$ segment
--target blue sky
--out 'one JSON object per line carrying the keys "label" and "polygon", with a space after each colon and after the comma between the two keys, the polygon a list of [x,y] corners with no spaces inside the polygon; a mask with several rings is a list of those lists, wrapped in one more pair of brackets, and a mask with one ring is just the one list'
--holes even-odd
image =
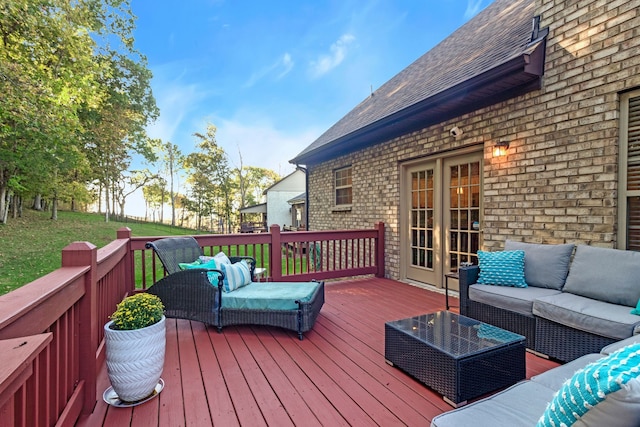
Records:
{"label": "blue sky", "polygon": [[149,136],[178,144],[185,155],[195,150],[194,132],[204,132],[209,121],[218,127],[217,142],[225,149],[233,166],[239,166],[239,151],[245,165],[265,167],[285,175],[295,168],[288,162],[332,125],[377,88],[427,51],[489,4],[492,0],[388,0],[372,1],[340,0],[288,1],[188,0],[178,3],[166,0],[132,1],[132,10],[137,17],[135,35],[136,48],[147,56],[149,67],[153,73],[152,87],[161,113],[160,118],[148,128]]}

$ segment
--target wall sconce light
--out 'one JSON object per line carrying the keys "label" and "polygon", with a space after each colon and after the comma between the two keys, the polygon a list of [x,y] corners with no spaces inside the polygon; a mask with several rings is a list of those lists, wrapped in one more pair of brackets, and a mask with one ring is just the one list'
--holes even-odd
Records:
{"label": "wall sconce light", "polygon": [[494,146],[493,152],[493,156],[496,157],[504,156],[506,155],[510,145],[508,141],[504,140],[499,140]]}

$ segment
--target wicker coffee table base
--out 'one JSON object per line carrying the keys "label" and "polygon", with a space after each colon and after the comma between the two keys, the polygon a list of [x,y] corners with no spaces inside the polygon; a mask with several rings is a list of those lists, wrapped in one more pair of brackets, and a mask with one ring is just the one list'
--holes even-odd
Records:
{"label": "wicker coffee table base", "polygon": [[511,385],[525,378],[525,347],[524,340],[507,346],[491,349],[466,357],[455,358],[427,344],[404,332],[385,324],[385,358],[387,363],[404,371],[443,396],[444,400],[455,407],[463,406],[469,400]]}

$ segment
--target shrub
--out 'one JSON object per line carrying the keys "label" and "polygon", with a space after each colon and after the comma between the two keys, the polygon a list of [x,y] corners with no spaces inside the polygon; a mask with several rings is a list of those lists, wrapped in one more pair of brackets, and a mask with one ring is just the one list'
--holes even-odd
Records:
{"label": "shrub", "polygon": [[161,320],[164,313],[164,307],[161,301],[157,296],[146,293],[138,293],[131,296],[127,297],[118,304],[116,310],[110,317],[113,321],[113,329],[122,330],[131,330],[143,328],[154,324]]}

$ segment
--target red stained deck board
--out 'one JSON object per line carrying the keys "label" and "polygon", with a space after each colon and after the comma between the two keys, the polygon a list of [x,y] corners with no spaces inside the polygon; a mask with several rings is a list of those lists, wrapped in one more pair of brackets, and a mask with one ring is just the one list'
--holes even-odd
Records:
{"label": "red stained deck board", "polygon": [[317,425],[321,425],[320,422],[306,404],[304,398],[296,389],[278,363],[282,363],[282,357],[289,357],[283,354],[279,360],[274,359],[267,349],[265,343],[268,342],[270,346],[275,342],[270,333],[264,329],[252,333],[246,332],[242,334],[245,345],[250,349],[256,363],[264,377],[277,397],[283,408],[287,413],[293,425],[303,425],[308,426]]}
{"label": "red stained deck board", "polygon": [[270,385],[256,361],[251,349],[247,347],[243,339],[244,334],[251,334],[248,330],[240,334],[228,334],[227,340],[234,354],[247,384],[262,414],[267,425],[282,426],[293,426],[291,419],[279,400],[271,385]]}
{"label": "red stained deck board", "polygon": [[211,334],[220,335],[215,328],[208,327],[200,322],[191,322],[196,340],[196,347],[198,354],[200,372],[208,402],[208,407],[213,425],[229,426],[230,427],[240,425],[228,391],[224,382],[224,378],[215,352]]}
{"label": "red stained deck board", "polygon": [[[239,361],[234,354],[224,334],[210,334],[215,351],[222,370],[224,381],[219,387],[226,387],[229,393],[239,421],[241,425],[251,425],[253,426],[266,425],[259,407],[253,396],[240,367]],[[240,359],[245,356],[239,355]]]}
{"label": "red stained deck board", "polygon": [[[362,340],[358,339],[353,339],[358,331],[352,330],[343,330],[340,328],[334,328],[348,343],[348,345],[360,353],[368,356],[370,362],[388,376],[386,383],[388,388],[396,390],[396,394],[411,404],[422,409],[427,417],[436,415],[441,412],[450,408],[443,400],[441,396],[427,388],[421,383],[406,374],[398,369],[388,365],[384,361],[384,345],[378,349],[374,349],[372,343],[366,341],[371,341],[375,343],[380,340],[384,341],[384,335],[382,331],[372,335],[361,336]],[[429,405],[424,404],[425,399],[429,401]],[[366,362],[361,361],[362,365]]]}
{"label": "red stained deck board", "polygon": [[[314,356],[306,351],[313,350],[311,338],[307,336],[304,341],[300,341],[290,334],[279,331],[274,333],[283,343],[291,357],[304,373],[307,374],[322,393],[331,403],[347,422],[352,425],[356,424],[371,425],[374,421],[366,410],[360,407],[354,400],[357,396],[353,396],[348,392],[354,392],[354,388],[349,379],[336,372],[330,372],[336,367],[325,364],[318,363],[318,358],[314,358]],[[304,346],[297,346],[298,342],[306,344]],[[362,392],[359,388],[356,392]]]}
{"label": "red stained deck board", "polygon": [[372,386],[374,381],[368,374],[357,375],[362,372],[358,366],[352,363],[343,355],[335,355],[332,357],[321,350],[320,345],[326,349],[326,342],[323,342],[315,331],[310,331],[309,334],[314,335],[313,338],[296,343],[313,359],[313,361],[325,371],[335,383],[341,387],[350,397],[364,412],[378,423],[382,425],[393,425],[399,423],[399,418],[392,412],[382,405],[380,401],[375,398],[368,387]]}
{"label": "red stained deck board", "polygon": [[[321,425],[332,426],[345,426],[349,425],[348,423],[326,397],[314,382],[314,378],[304,371],[297,361],[283,344],[289,341],[282,339],[284,335],[275,330],[269,331],[272,336],[270,339],[263,339],[262,342],[269,353],[280,369],[286,376],[295,391],[303,399],[297,404],[306,406],[314,415]],[[265,333],[264,328],[258,328],[260,334]],[[310,426],[315,423],[313,419],[309,419]]]}
{"label": "red stained deck board", "polygon": [[356,383],[368,391],[375,400],[372,405],[383,413],[388,412],[387,416],[392,415],[403,423],[409,425],[421,425],[428,422],[421,410],[427,401],[423,400],[420,405],[413,407],[388,389],[388,385],[392,378],[363,355],[355,351],[339,340],[332,339],[331,333],[325,329],[318,327],[317,332],[318,337],[313,341],[317,343],[321,339],[325,341],[319,343],[319,351],[339,366]]}
{"label": "red stained deck board", "polygon": [[[208,409],[208,404],[200,370],[192,369],[182,369],[181,374],[183,387],[182,390],[184,405],[185,421],[186,425],[207,425],[211,424],[211,418]],[[178,341],[180,362],[181,366],[198,366],[201,364],[207,364],[206,360],[200,361],[196,352],[195,341],[197,338],[191,328],[191,322],[184,320],[177,320]],[[208,334],[204,331],[200,330],[198,335],[208,338]]]}
{"label": "red stained deck board", "polygon": [[158,413],[160,401],[158,398],[156,398],[148,402],[135,408],[134,409],[132,414],[131,423],[132,426],[141,427],[150,427],[158,425]]}
{"label": "red stained deck board", "polygon": [[177,326],[177,319],[166,319],[167,331],[167,343],[165,351],[165,363],[162,375],[165,386],[158,398],[159,402],[158,425],[185,426],[185,421],[184,408],[182,391],[183,385],[181,375],[182,368],[179,353]]}
{"label": "red stained deck board", "polygon": [[[325,284],[326,301],[313,330],[306,333],[303,341],[299,341],[295,332],[276,328],[257,326],[226,327],[220,334],[216,328],[197,322],[167,319],[167,350],[163,376],[165,388],[158,398],[132,409],[108,407],[101,399],[102,393],[109,385],[105,369],[101,370],[97,390],[100,398],[92,415],[81,420],[77,426],[119,426],[254,425],[332,425],[428,425],[434,416],[450,409],[439,394],[384,361],[384,322],[444,309],[444,294],[386,279],[367,278]],[[527,353],[527,377],[535,375],[558,365],[554,362]]]}
{"label": "red stained deck board", "polygon": [[341,335],[341,331],[330,331],[320,324],[314,328],[334,347],[328,351],[329,356],[338,358],[341,352],[346,357],[359,369],[358,376],[358,381],[366,386],[379,401],[383,405],[407,424],[424,423],[433,417],[449,407],[435,392],[431,393],[425,392],[424,386],[409,376],[385,363],[383,355],[375,352],[370,348],[355,340],[349,340],[347,335]]}

